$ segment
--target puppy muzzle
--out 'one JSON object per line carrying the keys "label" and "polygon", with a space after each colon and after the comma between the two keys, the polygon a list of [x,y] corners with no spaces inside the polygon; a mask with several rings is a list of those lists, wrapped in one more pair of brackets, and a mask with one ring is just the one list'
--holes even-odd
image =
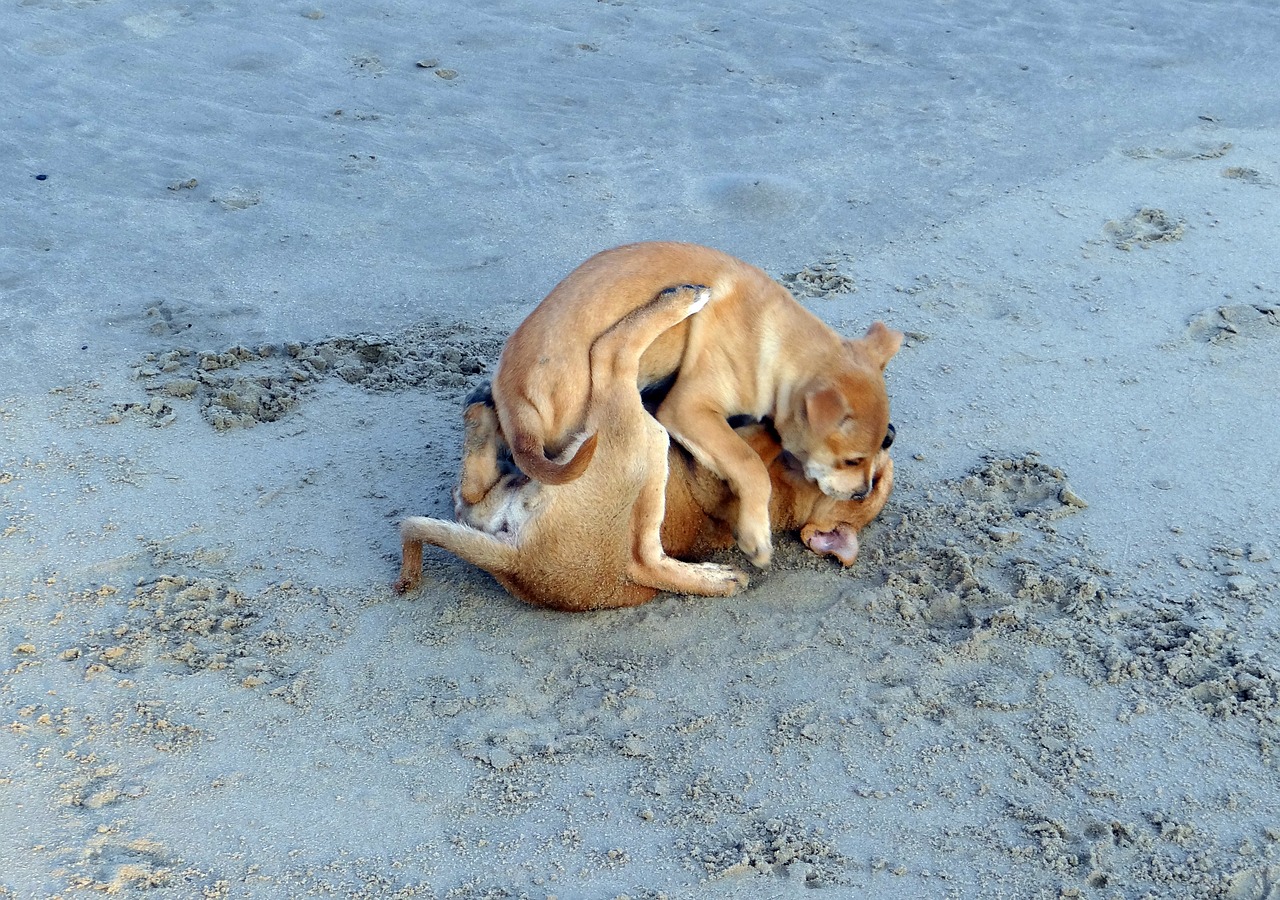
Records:
{"label": "puppy muzzle", "polygon": [[823,494],[833,499],[844,501],[863,499],[870,491],[870,486],[860,491],[855,491],[835,484],[830,470],[810,462],[804,466],[805,476],[811,481],[816,484]]}
{"label": "puppy muzzle", "polygon": [[804,471],[806,477],[817,485],[823,494],[833,499],[844,502],[851,501],[862,501],[868,498],[873,492],[878,478],[874,476],[864,488],[851,490],[835,484],[830,471],[814,464],[810,463],[805,466]]}

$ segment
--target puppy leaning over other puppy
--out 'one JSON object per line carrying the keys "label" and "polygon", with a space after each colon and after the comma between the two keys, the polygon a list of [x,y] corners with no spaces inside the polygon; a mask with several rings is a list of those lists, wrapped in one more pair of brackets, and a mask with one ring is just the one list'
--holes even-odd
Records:
{"label": "puppy leaning over other puppy", "polygon": [[[672,436],[712,472],[727,481],[740,504],[734,528],[737,543],[757,567],[768,566],[772,550],[769,516],[770,479],[764,462],[731,428],[726,419],[738,415],[773,419],[783,446],[825,494],[843,500],[864,498],[873,489],[879,452],[888,441],[889,405],[882,371],[901,345],[902,335],[876,321],[861,339],[844,340],[758,268],[711,248],[679,243],[638,243],[605,251],[589,259],[557,285],[512,334],[502,352],[492,387],[501,429],[519,469],[547,485],[563,485],[582,475],[596,452],[598,435],[586,421],[591,388],[590,347],[603,334],[669,284],[708,284],[713,298],[706,308],[659,336],[642,352],[636,382],[641,389],[675,378],[656,415]],[[494,485],[493,473],[477,468],[464,474],[461,499],[473,504]]]}
{"label": "puppy leaning over other puppy", "polygon": [[[600,456],[583,476],[562,486],[542,485],[514,474],[465,512],[469,525],[428,518],[408,518],[402,523],[403,559],[397,590],[412,588],[420,574],[423,541],[440,546],[492,573],[510,593],[532,603],[566,609],[618,607],[644,603],[660,590],[707,596],[730,596],[748,583],[742,572],[718,564],[680,562],[664,553],[660,534],[664,513],[669,438],[665,429],[644,410],[636,384],[640,356],[657,336],[703,307],[711,296],[705,287],[686,286],[665,290],[600,334],[589,348],[589,403],[584,414],[599,444]],[[497,446],[492,421],[486,430],[482,404],[468,407],[466,454]]]}

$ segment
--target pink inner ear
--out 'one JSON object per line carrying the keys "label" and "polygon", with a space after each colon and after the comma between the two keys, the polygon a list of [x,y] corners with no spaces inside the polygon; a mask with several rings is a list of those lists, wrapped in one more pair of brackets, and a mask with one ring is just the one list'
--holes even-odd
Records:
{"label": "pink inner ear", "polygon": [[837,557],[844,566],[852,565],[857,558],[859,547],[856,531],[843,524],[830,531],[816,531],[810,535],[806,543],[810,550],[820,555],[831,555]]}

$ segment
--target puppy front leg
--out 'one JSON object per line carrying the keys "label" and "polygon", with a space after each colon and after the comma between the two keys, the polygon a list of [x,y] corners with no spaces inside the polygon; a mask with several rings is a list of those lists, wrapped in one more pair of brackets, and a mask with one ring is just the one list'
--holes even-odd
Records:
{"label": "puppy front leg", "polygon": [[658,411],[658,418],[674,438],[689,450],[700,463],[727,482],[739,502],[739,512],[734,532],[738,545],[757,568],[767,568],[771,560],[772,548],[769,503],[772,487],[767,467],[759,456],[730,426],[722,412],[702,406],[683,406],[674,390]]}
{"label": "puppy front leg", "polygon": [[875,481],[869,496],[858,504],[859,514],[853,521],[854,526],[859,529],[863,528],[879,515],[887,503],[894,486],[894,467],[892,459],[883,449],[877,456]]}

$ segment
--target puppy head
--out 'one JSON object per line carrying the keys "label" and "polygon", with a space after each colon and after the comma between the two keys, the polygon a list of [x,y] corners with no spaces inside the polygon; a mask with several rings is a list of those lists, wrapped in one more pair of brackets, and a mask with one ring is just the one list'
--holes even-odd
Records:
{"label": "puppy head", "polygon": [[865,499],[875,483],[878,455],[892,443],[894,434],[889,418],[889,402],[883,378],[884,367],[900,347],[903,336],[876,321],[862,338],[843,342],[842,352],[802,388],[794,415],[778,427],[784,447],[800,460],[807,478],[815,482],[825,495],[842,500]]}
{"label": "puppy head", "polygon": [[[821,556],[835,556],[846,568],[856,561],[859,550],[858,532],[877,516],[885,506],[893,486],[893,462],[886,449],[877,453],[875,483],[870,494],[863,501],[840,501],[821,495],[808,512],[808,519],[801,528],[801,539],[811,551]],[[811,497],[816,488],[806,481]]]}

